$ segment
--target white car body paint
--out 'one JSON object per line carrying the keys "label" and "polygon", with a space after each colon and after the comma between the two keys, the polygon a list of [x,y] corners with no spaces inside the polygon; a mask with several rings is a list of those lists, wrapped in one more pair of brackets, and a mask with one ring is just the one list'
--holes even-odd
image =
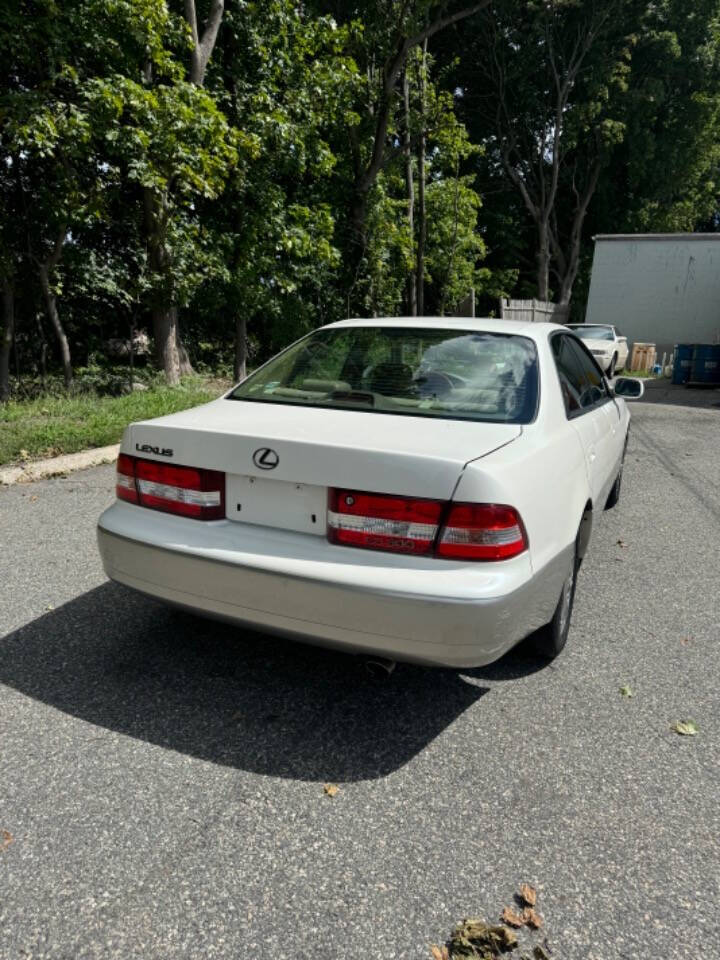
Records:
{"label": "white car body paint", "polygon": [[[491,662],[552,617],[574,557],[576,539],[586,505],[601,511],[621,465],[630,416],[623,399],[611,397],[580,415],[568,419],[550,341],[567,327],[483,319],[411,318],[345,321],[330,327],[353,325],[429,327],[523,335],[536,343],[540,375],[539,404],[534,422],[521,424],[457,420],[220,399],[194,409],[129,426],[123,438],[121,452],[163,463],[167,458],[140,450],[143,446],[172,451],[172,462],[225,472],[226,518],[205,523],[118,501],[100,517],[98,542],[108,576],[141,592],[206,615],[324,645],[423,663],[465,667]],[[358,549],[329,543],[326,534],[327,487],[465,502],[510,504],[519,511],[527,533],[528,549],[512,559],[492,562],[469,562]],[[268,446],[280,459],[271,473],[254,466],[253,453]]]}

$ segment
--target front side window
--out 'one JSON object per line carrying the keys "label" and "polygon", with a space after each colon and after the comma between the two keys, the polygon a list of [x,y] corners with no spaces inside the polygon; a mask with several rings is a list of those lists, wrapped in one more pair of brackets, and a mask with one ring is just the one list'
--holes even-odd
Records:
{"label": "front side window", "polygon": [[234,400],[351,409],[392,414],[525,424],[535,418],[538,399],[538,366],[535,342],[523,336],[438,328],[391,327],[367,325],[322,329],[299,341],[250,376],[228,396]]}
{"label": "front side window", "polygon": [[603,377],[599,369],[580,343],[570,336],[558,335],[553,338],[552,347],[566,410],[568,416],[577,415],[607,400],[609,396]]}

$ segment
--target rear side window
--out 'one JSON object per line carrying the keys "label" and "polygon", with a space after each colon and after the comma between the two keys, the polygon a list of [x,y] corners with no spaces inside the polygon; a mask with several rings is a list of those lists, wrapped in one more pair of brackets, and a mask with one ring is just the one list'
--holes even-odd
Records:
{"label": "rear side window", "polygon": [[552,347],[566,410],[568,416],[577,415],[607,400],[609,396],[602,374],[580,343],[570,336],[558,335],[552,339]]}
{"label": "rear side window", "polygon": [[352,409],[390,414],[524,424],[534,419],[538,401],[538,362],[534,341],[522,336],[455,329],[370,326],[356,326],[319,330],[294,345],[253,374],[234,390],[229,399]]}

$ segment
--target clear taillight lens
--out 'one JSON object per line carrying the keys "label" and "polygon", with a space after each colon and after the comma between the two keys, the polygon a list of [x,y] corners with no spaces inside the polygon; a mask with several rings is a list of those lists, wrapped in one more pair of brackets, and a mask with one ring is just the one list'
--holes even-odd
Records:
{"label": "clear taillight lens", "polygon": [[176,465],[164,464],[120,454],[119,458],[116,490],[118,498],[149,508],[201,520],[223,519],[225,512],[224,498],[225,474],[221,472]]}
{"label": "clear taillight lens", "polygon": [[428,554],[437,534],[443,503],[438,501],[371,494],[355,491],[331,489],[329,493],[328,524],[328,537],[330,542],[363,548],[415,554]]}
{"label": "clear taillight lens", "polygon": [[329,492],[328,517],[328,538],[331,543],[370,549],[417,555],[431,555],[448,559],[491,561],[509,559],[525,551],[529,545],[520,514],[511,506],[490,504],[454,504],[441,501],[376,494],[332,488]]}

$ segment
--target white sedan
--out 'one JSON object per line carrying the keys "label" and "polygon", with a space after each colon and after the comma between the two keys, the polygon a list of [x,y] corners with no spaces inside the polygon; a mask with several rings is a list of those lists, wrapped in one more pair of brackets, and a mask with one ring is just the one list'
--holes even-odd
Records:
{"label": "white sedan", "polygon": [[370,656],[465,668],[491,662],[531,633],[538,653],[550,658],[559,654],[567,639],[578,568],[587,549],[595,514],[618,500],[630,416],[622,396],[641,395],[642,383],[622,378],[611,388],[588,350],[565,326],[481,319],[408,319],[345,320],[316,330],[265,364],[222,398],[194,409],[129,426],[124,435],[117,467],[117,500],[98,521],[99,548],[108,577],[143,593],[200,614]]}
{"label": "white sedan", "polygon": [[604,324],[584,324],[569,324],[568,327],[582,340],[610,379],[614,377],[616,372],[624,370],[628,357],[628,346],[627,337],[621,334],[615,326]]}

